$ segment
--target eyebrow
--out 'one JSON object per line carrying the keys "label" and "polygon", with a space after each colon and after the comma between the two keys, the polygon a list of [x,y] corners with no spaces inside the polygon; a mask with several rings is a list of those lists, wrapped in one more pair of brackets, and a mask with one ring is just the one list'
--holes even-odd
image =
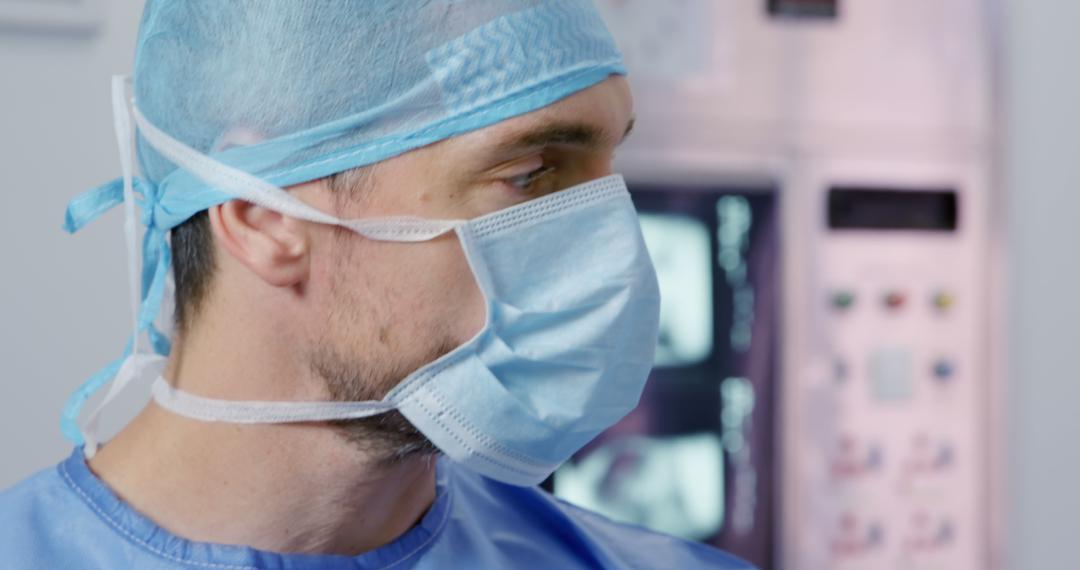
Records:
{"label": "eyebrow", "polygon": [[[528,131],[500,144],[494,149],[497,154],[507,154],[554,145],[569,145],[587,148],[597,148],[603,145],[609,137],[602,129],[591,124],[582,122],[557,122],[544,125],[536,129]],[[633,130],[636,119],[632,117],[618,142],[624,142]]]}

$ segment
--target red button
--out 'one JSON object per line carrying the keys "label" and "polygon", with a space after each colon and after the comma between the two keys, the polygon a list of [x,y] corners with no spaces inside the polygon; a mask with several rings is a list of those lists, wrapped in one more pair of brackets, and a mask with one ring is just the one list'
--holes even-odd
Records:
{"label": "red button", "polygon": [[885,299],[885,303],[888,308],[894,310],[901,309],[905,304],[908,298],[903,293],[897,292],[892,292],[887,295]]}

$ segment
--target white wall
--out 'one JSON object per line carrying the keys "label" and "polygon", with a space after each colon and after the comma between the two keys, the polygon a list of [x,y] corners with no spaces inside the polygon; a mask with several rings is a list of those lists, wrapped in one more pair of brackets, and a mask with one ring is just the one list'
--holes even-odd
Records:
{"label": "white wall", "polygon": [[1010,513],[1007,522],[1012,570],[1080,568],[1080,545],[1076,523],[1080,508],[1080,446],[1074,438],[1080,435],[1080,333],[1080,193],[1080,70],[1075,61],[1080,45],[1076,24],[1080,19],[1080,4],[1074,0],[1012,0],[1006,4],[1007,64],[1005,161],[1008,202],[1010,280],[1009,343],[1011,362],[1011,395],[1005,410],[1012,416],[1008,446]]}
{"label": "white wall", "polygon": [[6,200],[0,210],[0,363],[0,489],[61,459],[72,449],[59,431],[59,414],[66,397],[82,380],[120,353],[131,322],[126,302],[123,231],[115,212],[73,238],[61,230],[65,203],[81,191],[117,176],[119,169],[112,129],[109,75],[129,72],[142,0],[97,0],[103,21],[96,34],[73,38],[0,29],[0,191]]}

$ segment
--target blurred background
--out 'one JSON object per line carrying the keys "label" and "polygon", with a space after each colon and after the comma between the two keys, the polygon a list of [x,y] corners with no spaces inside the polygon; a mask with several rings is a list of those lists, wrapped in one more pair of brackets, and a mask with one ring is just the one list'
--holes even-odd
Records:
{"label": "blurred background", "polygon": [[[612,517],[725,548],[768,569],[991,569],[1080,568],[1073,524],[1080,509],[1080,451],[1071,438],[1080,434],[1079,324],[1080,247],[1080,73],[1070,61],[1080,50],[1080,3],[1069,0],[601,0],[597,2],[625,51],[637,100],[638,129],[617,160],[631,185],[664,294],[661,340],[652,379],[639,409],[579,453],[546,484],[554,493]],[[58,461],[71,451],[58,429],[61,406],[70,392],[114,355],[128,334],[123,237],[119,208],[73,239],[60,229],[67,200],[118,174],[109,92],[110,75],[130,71],[141,0],[0,0],[0,185],[9,203],[0,209],[0,361],[0,489]],[[107,428],[118,429],[147,398],[125,400]]]}

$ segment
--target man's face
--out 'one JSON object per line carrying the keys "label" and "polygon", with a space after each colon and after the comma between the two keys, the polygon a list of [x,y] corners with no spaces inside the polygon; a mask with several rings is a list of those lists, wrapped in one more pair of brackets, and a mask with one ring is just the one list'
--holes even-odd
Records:
{"label": "man's face", "polygon": [[[322,227],[312,255],[311,295],[317,310],[308,326],[311,333],[310,360],[313,370],[326,380],[332,397],[339,400],[378,400],[410,373],[469,340],[482,328],[485,317],[484,301],[454,233],[423,243],[378,242],[335,228]],[[338,215],[344,219],[407,216],[435,219],[471,219],[611,174],[614,151],[632,126],[632,100],[626,80],[613,76],[606,81],[538,111],[420,149],[376,165],[356,198],[340,202]],[[400,416],[350,423],[358,439],[389,439],[390,447],[414,444],[416,436]]]}

